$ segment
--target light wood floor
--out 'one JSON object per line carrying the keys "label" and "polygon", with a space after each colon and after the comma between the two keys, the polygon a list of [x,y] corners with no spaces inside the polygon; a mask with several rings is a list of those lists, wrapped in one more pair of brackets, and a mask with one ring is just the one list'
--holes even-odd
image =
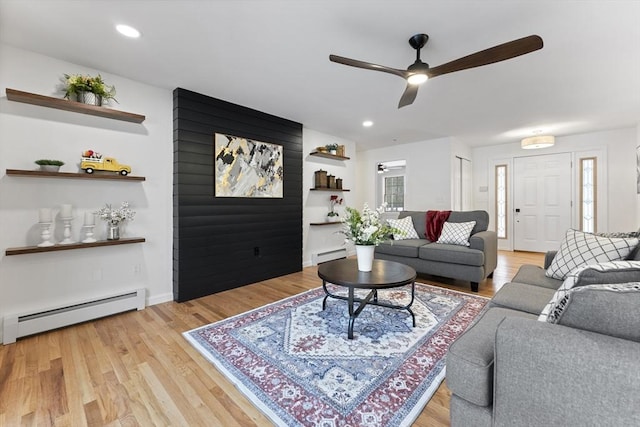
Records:
{"label": "light wood floor", "polygon": [[[21,339],[16,343],[0,347],[0,426],[197,426],[270,426],[269,420],[191,346],[182,337],[181,332],[320,286],[315,267],[309,267],[300,272],[212,295],[181,304],[170,302],[115,316]],[[490,297],[506,282],[512,278],[521,264],[528,263],[542,265],[544,255],[524,252],[500,252],[498,266],[493,278],[481,283],[479,294]],[[448,426],[450,393],[444,382],[413,425],[422,427]],[[453,281],[437,282],[427,277],[419,277],[418,281],[469,292],[468,283]]]}

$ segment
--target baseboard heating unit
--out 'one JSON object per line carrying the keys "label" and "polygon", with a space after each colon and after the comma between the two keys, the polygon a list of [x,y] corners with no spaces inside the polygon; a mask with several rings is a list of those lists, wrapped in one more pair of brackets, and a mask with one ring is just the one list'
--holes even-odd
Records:
{"label": "baseboard heating unit", "polygon": [[18,338],[83,322],[131,310],[141,310],[145,308],[145,289],[136,289],[131,291],[76,303],[62,307],[52,308],[43,311],[20,314],[6,315],[3,322],[3,344],[14,343]]}
{"label": "baseboard heating unit", "polygon": [[314,253],[312,255],[312,265],[317,265],[329,261],[337,259],[346,258],[347,256],[347,252],[345,248],[338,248],[340,249],[335,249],[322,252]]}

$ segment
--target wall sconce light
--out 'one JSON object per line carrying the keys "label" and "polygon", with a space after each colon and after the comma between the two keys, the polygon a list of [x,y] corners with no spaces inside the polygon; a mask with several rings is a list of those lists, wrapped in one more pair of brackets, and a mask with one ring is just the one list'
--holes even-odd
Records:
{"label": "wall sconce light", "polygon": [[380,163],[377,166],[377,172],[378,174],[382,174],[385,170],[384,165]]}
{"label": "wall sconce light", "polygon": [[521,148],[526,149],[537,149],[550,147],[555,144],[555,137],[551,135],[538,135],[526,138],[521,140]]}

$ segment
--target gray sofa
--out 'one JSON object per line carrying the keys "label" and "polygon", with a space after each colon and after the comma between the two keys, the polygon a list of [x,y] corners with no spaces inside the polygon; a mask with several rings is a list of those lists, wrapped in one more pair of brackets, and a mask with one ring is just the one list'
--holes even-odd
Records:
{"label": "gray sofa", "polygon": [[[570,298],[558,323],[538,322],[538,316],[563,282],[544,275],[555,253],[547,253],[544,267],[523,265],[514,278],[497,292],[482,317],[450,346],[446,363],[446,382],[452,393],[450,409],[452,427],[471,426],[640,426],[640,291],[640,285],[622,285],[637,288],[631,292],[615,292],[600,286],[585,285],[640,282],[640,267],[605,272],[587,269],[578,275],[576,287],[583,287]],[[640,259],[636,250],[631,259]]]}
{"label": "gray sofa", "polygon": [[497,237],[495,231],[488,231],[489,216],[486,211],[452,211],[447,221],[456,223],[476,221],[469,240],[470,247],[446,244],[439,244],[429,241],[426,237],[426,211],[402,211],[397,218],[411,217],[416,231],[420,239],[395,240],[381,243],[375,250],[375,258],[399,262],[411,266],[419,273],[469,281],[473,291],[478,291],[478,283],[491,276],[497,265]]}

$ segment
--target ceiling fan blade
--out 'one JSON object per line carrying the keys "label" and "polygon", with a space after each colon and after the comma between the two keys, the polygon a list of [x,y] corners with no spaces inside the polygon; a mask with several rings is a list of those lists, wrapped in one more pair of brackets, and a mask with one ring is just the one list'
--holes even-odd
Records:
{"label": "ceiling fan blade", "polygon": [[486,65],[502,61],[526,54],[543,48],[543,39],[535,34],[530,36],[515,40],[486,49],[455,60],[430,69],[428,72],[430,78],[449,73]]}
{"label": "ceiling fan blade", "polygon": [[330,61],[338,63],[345,65],[371,70],[384,72],[400,76],[400,77],[405,78],[407,77],[407,73],[405,70],[401,70],[362,61],[352,59],[335,55],[329,55]]}
{"label": "ceiling fan blade", "polygon": [[408,84],[400,100],[398,105],[398,109],[413,103],[418,93],[419,85]]}

